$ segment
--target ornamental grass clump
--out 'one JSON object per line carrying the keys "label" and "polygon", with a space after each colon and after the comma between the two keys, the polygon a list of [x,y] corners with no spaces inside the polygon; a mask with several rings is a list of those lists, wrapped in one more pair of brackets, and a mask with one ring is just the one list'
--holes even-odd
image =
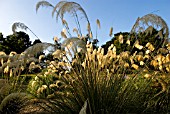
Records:
{"label": "ornamental grass clump", "polygon": [[[148,59],[141,54],[136,52],[132,55],[128,51],[117,54],[116,52],[116,48],[113,44],[108,48],[108,52],[104,54],[104,48],[93,49],[92,43],[87,43],[86,48],[87,52],[83,54],[84,53],[76,53],[74,57],[71,61],[67,56],[68,56],[65,51],[58,51],[53,54],[56,59],[55,53],[60,59],[60,61],[57,59],[49,63],[46,70],[39,75],[38,75],[30,82],[28,90],[35,96],[39,99],[44,99],[49,103],[44,103],[50,107],[50,113],[77,113],[81,112],[92,113],[129,113],[150,112],[155,111],[156,106],[160,108],[156,112],[162,111],[165,105],[164,103],[159,100],[161,97],[164,101],[168,101],[164,96],[167,92],[163,89],[164,85],[169,82],[163,82],[161,78],[157,78],[159,74],[156,74],[145,66],[149,63],[144,63],[144,59]],[[142,60],[144,64],[139,64]],[[164,105],[159,106],[159,104],[164,104]]]}
{"label": "ornamental grass clump", "polygon": [[[45,1],[39,1],[36,6],[36,10],[38,10],[40,6],[49,6],[53,8],[52,16],[56,14],[56,19],[60,18],[64,27],[64,28],[61,32],[61,36],[65,39],[60,45],[58,37],[54,38],[56,44],[55,45],[48,43],[39,43],[26,49],[22,54],[17,54],[11,51],[11,55],[7,55],[1,51],[0,55],[1,65],[2,65],[1,69],[7,78],[12,79],[15,83],[10,84],[16,88],[17,88],[19,77],[24,70],[33,73],[36,68],[40,69],[41,72],[36,74],[28,84],[27,91],[34,96],[33,103],[36,102],[40,109],[46,110],[47,113],[72,114],[78,113],[81,114],[92,114],[129,113],[169,113],[169,85],[170,81],[167,77],[170,71],[170,66],[169,64],[170,58],[169,54],[170,46],[167,41],[167,38],[169,34],[169,30],[166,24],[162,18],[153,14],[149,14],[143,17],[138,18],[129,35],[128,33],[128,38],[121,33],[117,35],[113,41],[114,43],[106,47],[106,52],[104,48],[98,47],[97,46],[98,39],[97,38],[98,28],[100,28],[100,22],[97,18],[96,35],[96,39],[92,40],[93,35],[91,29],[90,23],[85,11],[78,3],[65,1],[61,1],[55,6]],[[15,94],[12,93],[3,100],[0,107],[0,111],[4,113],[11,113],[10,111],[17,113],[27,101],[21,98]],[[75,19],[77,27],[72,30],[77,34],[77,38],[72,36],[67,21],[63,18],[66,13],[71,14]],[[88,33],[85,37],[82,33],[80,25],[80,19],[78,13],[81,13],[87,22],[87,31]],[[49,49],[51,59],[42,60],[46,55],[38,55],[43,51]],[[14,30],[17,26],[25,29],[29,29],[22,23],[15,23]],[[113,28],[111,28],[109,36],[112,36]],[[26,94],[21,93],[24,98]],[[10,102],[15,105],[12,106]]]}

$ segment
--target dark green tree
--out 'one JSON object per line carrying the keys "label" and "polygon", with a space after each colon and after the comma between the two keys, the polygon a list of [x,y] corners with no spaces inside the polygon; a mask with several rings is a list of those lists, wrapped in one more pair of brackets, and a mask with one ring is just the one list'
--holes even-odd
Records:
{"label": "dark green tree", "polygon": [[40,39],[36,39],[33,43],[32,45],[34,45],[38,43],[42,43]]}
{"label": "dark green tree", "polygon": [[4,34],[0,33],[0,51],[3,51],[4,47],[3,45],[2,45],[4,41],[3,35]]}
{"label": "dark green tree", "polygon": [[4,51],[7,55],[8,54],[12,51],[14,51],[18,53],[21,53],[26,49],[31,46],[31,42],[29,37],[26,33],[22,32],[17,32],[11,35],[9,35],[5,38],[4,39],[1,33],[0,38],[0,51]]}

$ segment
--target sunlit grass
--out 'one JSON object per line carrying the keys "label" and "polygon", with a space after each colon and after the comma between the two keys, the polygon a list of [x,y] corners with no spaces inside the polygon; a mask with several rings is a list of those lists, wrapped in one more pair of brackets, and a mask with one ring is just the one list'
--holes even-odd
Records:
{"label": "sunlit grass", "polygon": [[[21,113],[20,110],[24,109],[26,104],[28,103],[28,96],[32,95],[31,97],[33,102],[32,106],[37,105],[47,112],[51,113],[68,114],[99,114],[122,113],[169,113],[170,108],[169,97],[169,93],[170,55],[169,53],[170,49],[170,44],[166,40],[169,33],[167,25],[161,17],[150,14],[138,19],[132,29],[128,39],[124,39],[124,37],[121,33],[114,42],[107,49],[107,53],[105,49],[97,46],[98,38],[97,31],[101,26],[99,21],[97,18],[96,33],[96,39],[92,40],[93,35],[92,33],[90,24],[86,13],[80,5],[74,2],[61,1],[56,7],[45,1],[40,1],[36,7],[36,11],[41,6],[49,6],[55,9],[52,12],[53,16],[57,12],[57,18],[60,17],[65,28],[61,32],[61,37],[65,38],[62,44],[58,37],[54,38],[56,44],[44,43],[39,43],[26,49],[23,53],[19,54],[12,52],[8,55],[4,52],[0,52],[0,60],[1,64],[0,71],[3,83],[0,89],[0,113]],[[162,27],[162,30],[157,31],[156,37],[162,38],[159,42],[163,43],[159,49],[156,44],[149,41],[143,43],[141,39],[137,39],[138,35],[152,34],[154,28],[148,24],[155,23],[156,26]],[[67,21],[63,19],[65,12],[74,13],[77,27],[72,30],[77,33],[77,37],[67,38],[71,35]],[[81,12],[87,21],[87,29],[88,35],[83,35],[81,30],[77,11]],[[131,50],[120,51],[121,46],[125,44],[129,46]],[[148,27],[145,31],[140,26],[140,22],[145,22]],[[27,29],[27,27],[22,23],[18,23],[14,28],[19,27]],[[43,51],[49,49],[49,55],[41,54]],[[109,36],[112,36],[113,28],[111,28]],[[131,38],[132,34],[137,38],[135,40]],[[71,5],[77,8],[76,11]],[[60,12],[56,11],[57,7]],[[137,30],[139,28],[143,31]]]}

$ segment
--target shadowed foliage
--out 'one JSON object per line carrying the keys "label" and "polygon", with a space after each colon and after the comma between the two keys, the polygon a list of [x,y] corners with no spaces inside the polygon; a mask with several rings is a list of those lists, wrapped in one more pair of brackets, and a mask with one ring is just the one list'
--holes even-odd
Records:
{"label": "shadowed foliage", "polygon": [[2,38],[1,41],[3,42],[0,42],[0,51],[4,51],[7,55],[8,54],[12,51],[14,51],[18,53],[21,53],[26,49],[31,46],[31,42],[29,37],[26,33],[22,32],[16,32],[15,34],[9,35],[5,38]]}

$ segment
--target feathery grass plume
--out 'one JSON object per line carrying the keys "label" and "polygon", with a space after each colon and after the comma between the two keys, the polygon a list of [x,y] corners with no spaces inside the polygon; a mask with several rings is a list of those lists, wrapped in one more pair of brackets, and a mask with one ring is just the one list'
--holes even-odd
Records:
{"label": "feathery grass plume", "polygon": [[27,62],[30,63],[30,61],[37,61],[39,60],[34,57],[35,56],[36,56],[42,52],[46,50],[51,51],[53,51],[55,48],[55,44],[47,43],[38,43],[28,48],[24,51],[24,55],[22,55],[23,61],[25,61],[25,62],[24,66]]}
{"label": "feathery grass plume", "polygon": [[64,33],[66,32],[61,31],[61,35],[63,38],[67,38],[66,34]]}
{"label": "feathery grass plume", "polygon": [[134,44],[134,48],[135,47],[140,50],[143,49],[143,46],[139,44],[139,41],[137,39]]}
{"label": "feathery grass plume", "polygon": [[0,57],[2,55],[6,55],[6,53],[2,51],[0,51]]}
{"label": "feathery grass plume", "polygon": [[130,41],[129,38],[126,42],[126,44],[130,45]]}
{"label": "feathery grass plume", "polygon": [[26,93],[14,93],[10,94],[6,97],[5,97],[1,103],[0,108],[1,113],[4,114],[12,114],[16,113],[15,114],[20,112],[20,110],[26,106],[27,104],[28,106],[29,101],[31,97],[31,96]]}
{"label": "feathery grass plume", "polygon": [[[78,48],[81,48],[82,50],[82,52],[86,52],[86,42],[81,39],[76,37],[71,37],[73,38],[68,38],[63,41],[62,46],[63,47],[67,47],[71,50],[72,50],[74,54],[76,54],[78,50]],[[70,48],[67,46],[71,44],[69,43],[72,42],[72,44]]]}
{"label": "feathery grass plume", "polygon": [[155,48],[154,47],[149,41],[146,45],[146,46],[150,51],[154,51]]}
{"label": "feathery grass plume", "polygon": [[41,62],[44,57],[45,59],[45,55],[40,55],[39,58],[39,64]]}
{"label": "feathery grass plume", "polygon": [[[58,21],[59,11],[58,11],[67,1],[63,1],[65,0],[58,2],[55,7],[54,6],[52,13],[52,15],[53,17],[56,12],[58,16],[56,18]],[[61,17],[61,19],[62,19],[62,18]],[[58,9],[58,10],[57,10],[57,9]]]}
{"label": "feathery grass plume", "polygon": [[91,31],[89,34],[89,38],[93,38],[93,35]]}
{"label": "feathery grass plume", "polygon": [[80,6],[81,5],[75,2],[61,1],[54,7],[52,14],[53,16],[55,12],[58,8],[58,14],[57,12],[56,18],[58,19],[59,14],[60,15],[62,20],[64,16],[64,15],[66,12],[70,13],[74,15],[77,11],[80,11],[84,16],[87,20],[89,23],[88,18],[86,12],[85,13],[84,9]]}
{"label": "feathery grass plume", "polygon": [[69,28],[68,25],[67,21],[64,19],[62,19],[62,23],[65,27]]}
{"label": "feathery grass plume", "polygon": [[151,26],[150,26],[145,30],[146,36],[153,34],[152,33],[154,28]]}
{"label": "feathery grass plume", "polygon": [[62,21],[64,17],[65,12],[66,13],[69,13],[75,17],[75,21],[77,25],[77,28],[79,32],[80,36],[82,36],[80,24],[79,19],[78,15],[79,16],[77,13],[80,12],[87,21],[89,24],[89,21],[86,13],[82,7],[80,6],[81,5],[75,2],[61,1],[54,7],[52,14],[53,16],[56,11],[57,11],[56,17],[57,21],[59,16],[60,17]]}
{"label": "feathery grass plume", "polygon": [[20,28],[26,30],[29,28],[23,23],[17,22],[12,25],[12,29],[13,33],[15,33],[17,28]]}
{"label": "feathery grass plume", "polygon": [[65,36],[66,34],[66,29],[64,28],[63,27],[62,32],[64,32]]}
{"label": "feathery grass plume", "polygon": [[166,46],[169,51],[170,49],[170,44],[169,42]]}
{"label": "feathery grass plume", "polygon": [[168,38],[169,34],[169,29],[165,21],[159,16],[155,14],[146,14],[148,15],[144,15],[143,17],[137,19],[136,22],[133,26],[130,33],[136,33],[143,32],[145,31],[145,27],[146,28],[150,27],[149,28],[148,30],[147,28],[147,32],[149,29],[150,34],[152,31],[150,30],[151,28],[151,26],[157,30],[159,31],[160,30],[164,32],[162,33],[166,36],[162,39],[164,43],[163,42],[163,46],[166,42]]}
{"label": "feathery grass plume", "polygon": [[90,23],[87,24],[87,29],[89,37],[89,38],[93,38],[93,35],[91,29]]}
{"label": "feathery grass plume", "polygon": [[118,39],[121,45],[122,44],[123,44],[124,39],[123,41],[123,35],[121,33],[118,38]]}
{"label": "feathery grass plume", "polygon": [[161,29],[156,36],[157,37],[162,38],[160,39],[164,38],[163,33],[163,31]]}
{"label": "feathery grass plume", "polygon": [[6,57],[6,53],[2,51],[0,51],[0,55],[1,67],[4,63],[4,57]]}
{"label": "feathery grass plume", "polygon": [[99,19],[97,19],[96,22],[99,29],[101,28],[101,25]]}
{"label": "feathery grass plume", "polygon": [[45,50],[50,47],[53,47],[54,45],[55,44],[47,43],[38,43],[30,47],[24,51],[24,55],[33,54],[31,55],[36,55],[36,54]]}
{"label": "feathery grass plume", "polygon": [[[36,12],[37,12],[40,6],[52,7],[54,9],[52,13],[52,17],[56,11],[57,14],[58,14],[58,11],[56,10],[57,8],[53,6],[53,5],[48,2],[43,0],[43,1],[38,2],[36,5]],[[64,27],[66,28],[69,35],[71,36],[68,25],[69,24],[65,23],[62,22]],[[58,6],[60,6],[61,5],[59,1]],[[63,22],[64,19],[63,19],[59,16]],[[63,1],[63,3],[64,3],[64,2]],[[57,19],[58,21],[58,18]]]}
{"label": "feathery grass plume", "polygon": [[29,66],[29,72],[32,72],[32,70],[37,69],[42,69],[40,65],[39,64],[35,64],[35,62],[31,62]]}
{"label": "feathery grass plume", "polygon": [[48,2],[44,0],[40,1],[36,4],[36,13],[40,7],[40,6],[45,7],[43,6],[50,7],[54,8],[54,6]]}
{"label": "feathery grass plume", "polygon": [[67,21],[64,19],[62,19],[62,23],[63,25],[66,29],[68,34],[71,36],[70,33],[69,27]]}
{"label": "feathery grass plume", "polygon": [[75,28],[74,27],[73,32],[77,32],[76,33],[78,37],[79,35],[77,28]]}
{"label": "feathery grass plume", "polygon": [[[97,40],[98,31],[98,27],[100,30],[101,27],[99,19],[97,19],[96,22],[97,26],[96,24],[96,38]],[[96,44],[97,46],[97,41]]]}
{"label": "feathery grass plume", "polygon": [[111,27],[110,30],[109,36],[112,37],[113,31],[113,27]]}
{"label": "feathery grass plume", "polygon": [[60,39],[56,36],[53,38],[54,42],[58,42]]}
{"label": "feathery grass plume", "polygon": [[16,33],[16,29],[19,28],[26,30],[28,29],[33,35],[39,39],[37,35],[29,28],[23,23],[19,22],[15,22],[12,26],[12,29],[13,33]]}
{"label": "feathery grass plume", "polygon": [[91,28],[90,23],[88,23],[87,26],[87,30],[90,34]]}
{"label": "feathery grass plume", "polygon": [[56,51],[52,53],[54,60],[56,58],[60,58],[61,56],[61,54],[63,54],[61,50],[57,49]]}

